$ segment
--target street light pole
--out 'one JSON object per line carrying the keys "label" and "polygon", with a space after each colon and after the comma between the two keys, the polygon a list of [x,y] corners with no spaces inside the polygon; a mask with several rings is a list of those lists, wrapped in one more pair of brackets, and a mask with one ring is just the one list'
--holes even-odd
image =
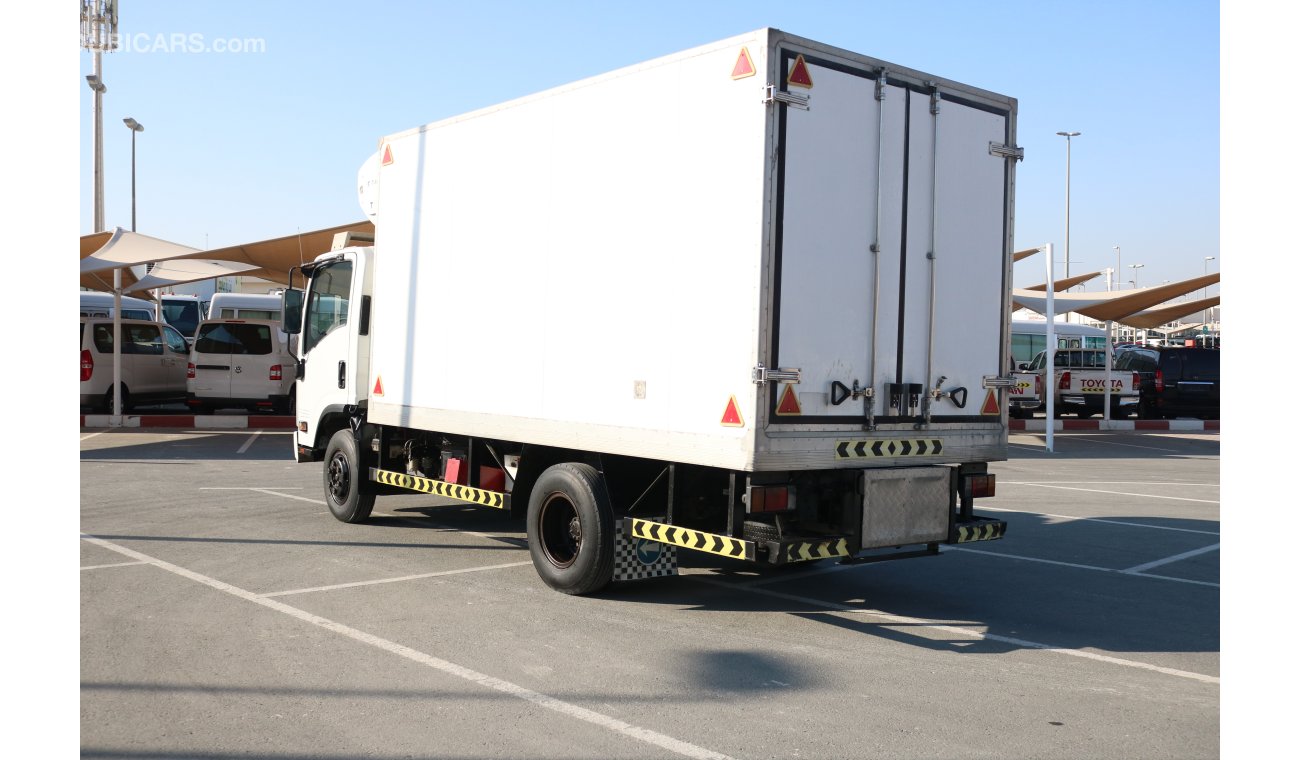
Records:
{"label": "street light pole", "polygon": [[[1212,256],[1206,256],[1204,259],[1204,275],[1208,275],[1208,265],[1210,261],[1216,260],[1216,257]],[[1208,326],[1208,309],[1203,310],[1203,325]],[[1203,299],[1208,298],[1208,284],[1203,290]],[[1207,330],[1203,330],[1203,332],[1207,332]]]}
{"label": "street light pole", "polygon": [[1057,135],[1065,137],[1067,142],[1067,166],[1066,191],[1065,266],[1064,276],[1067,280],[1070,276],[1070,200],[1071,170],[1071,143],[1072,137],[1082,135],[1077,131],[1069,132],[1060,130]]}
{"label": "street light pole", "polygon": [[137,229],[136,210],[136,134],[143,131],[143,126],[133,118],[128,117],[124,119],[125,125],[131,130],[132,134],[131,169],[131,218],[132,224],[131,229],[134,233]]}
{"label": "street light pole", "polygon": [[1133,283],[1134,289],[1137,289],[1137,277],[1138,273],[1137,270],[1144,267],[1144,264],[1131,264],[1129,265],[1134,271],[1133,279],[1130,281]]}

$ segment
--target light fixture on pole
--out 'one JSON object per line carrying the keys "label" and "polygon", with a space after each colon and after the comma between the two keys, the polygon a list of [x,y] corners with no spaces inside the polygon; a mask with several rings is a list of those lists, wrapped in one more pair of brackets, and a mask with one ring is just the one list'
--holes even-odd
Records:
{"label": "light fixture on pole", "polygon": [[1071,141],[1073,137],[1080,136],[1082,132],[1074,131],[1070,132],[1060,131],[1055,134],[1066,138],[1067,146],[1066,205],[1065,253],[1065,265],[1064,276],[1067,280],[1070,276],[1070,209]]}
{"label": "light fixture on pole", "polygon": [[1129,265],[1134,271],[1133,279],[1130,281],[1133,283],[1134,289],[1137,289],[1137,277],[1138,273],[1137,270],[1144,267],[1144,264],[1131,264]]}
{"label": "light fixture on pole", "polygon": [[1116,260],[1117,262],[1113,279],[1114,281],[1114,290],[1120,290],[1120,280],[1119,280],[1121,268],[1121,250],[1119,244],[1112,247],[1116,253]]}
{"label": "light fixture on pole", "polygon": [[125,124],[132,132],[131,175],[131,229],[134,233],[137,229],[136,210],[136,134],[143,131],[143,126],[133,118],[128,117],[123,120]]}

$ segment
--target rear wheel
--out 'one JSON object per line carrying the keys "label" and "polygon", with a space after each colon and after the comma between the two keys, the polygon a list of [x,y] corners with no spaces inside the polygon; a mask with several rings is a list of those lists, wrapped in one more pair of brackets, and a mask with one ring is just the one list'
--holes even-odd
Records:
{"label": "rear wheel", "polygon": [[362,523],[369,519],[375,500],[374,494],[362,493],[361,480],[364,476],[355,439],[349,429],[337,431],[330,440],[326,450],[323,477],[327,503],[331,512],[338,520],[348,523]]}
{"label": "rear wheel", "polygon": [[611,581],[613,572],[615,540],[613,515],[602,476],[593,468],[585,464],[563,463],[548,468],[539,478],[530,495],[527,520],[527,532],[531,558],[539,575],[548,586],[563,593],[579,595],[597,592]]}

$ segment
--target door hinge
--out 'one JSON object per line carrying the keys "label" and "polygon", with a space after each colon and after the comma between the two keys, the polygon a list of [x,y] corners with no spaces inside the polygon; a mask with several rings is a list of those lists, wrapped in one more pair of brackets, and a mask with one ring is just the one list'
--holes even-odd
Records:
{"label": "door hinge", "polygon": [[805,111],[810,110],[809,102],[810,96],[790,92],[777,90],[774,85],[768,84],[765,88],[766,94],[764,100],[764,104],[770,104],[774,102],[780,102],[785,104]]}
{"label": "door hinge", "polygon": [[769,369],[760,364],[753,369],[752,379],[755,384],[763,384],[769,382],[796,384],[801,383],[801,369],[793,368]]}
{"label": "door hinge", "polygon": [[1013,158],[1017,160],[1023,160],[1024,156],[1024,149],[1017,146],[1008,145],[991,142],[989,144],[989,154],[1005,158]]}

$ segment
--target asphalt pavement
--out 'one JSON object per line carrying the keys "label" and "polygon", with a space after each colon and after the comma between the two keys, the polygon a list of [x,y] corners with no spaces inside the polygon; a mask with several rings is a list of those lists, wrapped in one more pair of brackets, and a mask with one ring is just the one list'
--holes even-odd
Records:
{"label": "asphalt pavement", "polygon": [[522,522],[485,508],[450,505],[425,495],[380,497],[371,523],[347,526],[328,515],[321,493],[321,465],[293,463],[288,430],[138,429],[82,430],[80,486],[80,741],[82,757],[121,758],[787,758],[1210,758],[1220,756],[1219,438],[1217,432],[1067,432],[1048,454],[1041,433],[1013,433],[1009,461],[996,464],[998,496],[977,501],[976,511],[1008,520],[1005,539],[945,548],[940,557],[861,565],[824,561],[793,569],[765,570],[685,552],[682,576],[619,585],[598,596],[575,598],[553,592],[539,580],[529,562]]}

